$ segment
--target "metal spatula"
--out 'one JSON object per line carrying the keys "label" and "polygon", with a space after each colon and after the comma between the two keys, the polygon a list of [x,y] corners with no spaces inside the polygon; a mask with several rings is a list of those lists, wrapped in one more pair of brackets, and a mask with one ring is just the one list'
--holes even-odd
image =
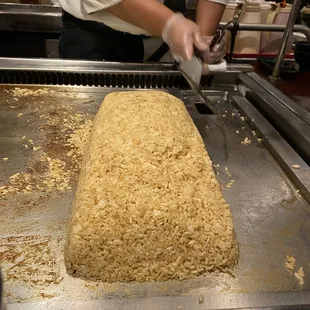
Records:
{"label": "metal spatula", "polygon": [[202,62],[197,56],[195,56],[191,59],[183,62],[184,63],[179,64],[178,68],[191,87],[196,93],[199,98],[209,109],[211,111],[216,114],[217,114],[217,110],[211,102],[211,101],[204,97],[200,87],[200,82],[202,74],[203,67]]}

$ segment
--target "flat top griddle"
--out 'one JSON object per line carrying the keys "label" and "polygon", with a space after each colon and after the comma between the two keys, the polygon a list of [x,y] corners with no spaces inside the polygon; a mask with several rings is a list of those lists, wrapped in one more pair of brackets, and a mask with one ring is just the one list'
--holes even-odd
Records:
{"label": "flat top griddle", "polygon": [[[218,180],[222,186],[224,195],[232,210],[237,238],[240,246],[240,259],[234,274],[212,273],[191,280],[156,283],[97,283],[71,277],[65,273],[63,254],[68,219],[76,185],[78,173],[77,163],[67,156],[71,147],[65,144],[73,128],[64,129],[62,124],[71,116],[80,115],[81,123],[92,119],[106,94],[120,89],[109,88],[18,85],[0,85],[0,186],[7,183],[10,177],[17,173],[26,172],[34,175],[35,184],[43,184],[47,174],[46,167],[39,159],[43,152],[53,159],[57,158],[66,163],[65,171],[71,171],[69,189],[58,191],[53,187],[45,190],[35,189],[30,192],[20,192],[0,198],[0,264],[4,272],[6,300],[12,305],[9,309],[42,309],[43,305],[49,309],[102,309],[104,305],[108,309],[214,309],[305,304],[309,303],[310,277],[310,205],[305,201],[267,150],[261,138],[235,110],[233,104],[233,96],[237,92],[212,91],[208,97],[219,109],[221,116],[207,114],[191,90],[170,90],[169,92],[182,99],[201,134],[213,163]],[[285,268],[287,254],[296,257],[296,267],[293,273]],[[294,274],[301,266],[305,270],[304,285],[300,286]],[[15,87],[30,90],[30,95],[18,96]],[[49,125],[43,115],[50,115],[53,119],[64,120]],[[41,147],[35,151],[32,147]]]}

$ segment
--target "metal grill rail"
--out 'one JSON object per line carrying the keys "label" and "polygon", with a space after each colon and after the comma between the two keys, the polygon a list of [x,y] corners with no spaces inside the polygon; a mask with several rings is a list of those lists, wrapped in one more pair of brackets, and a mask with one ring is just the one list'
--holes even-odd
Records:
{"label": "metal grill rail", "polygon": [[[140,88],[145,89],[160,88],[171,89],[175,88],[180,89],[187,89],[188,85],[185,79],[178,73],[169,74],[151,73],[132,73],[134,74],[120,72],[112,73],[86,73],[68,72],[44,71],[2,70],[4,71],[0,71],[0,84],[29,84],[52,85],[67,85],[86,86],[132,88]],[[202,86],[210,87],[213,77],[214,76],[207,76],[202,78]]]}

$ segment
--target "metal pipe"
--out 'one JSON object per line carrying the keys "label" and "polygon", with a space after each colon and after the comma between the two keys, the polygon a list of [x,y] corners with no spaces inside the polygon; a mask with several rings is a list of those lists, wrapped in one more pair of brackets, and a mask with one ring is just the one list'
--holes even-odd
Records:
{"label": "metal pipe", "polygon": [[[239,26],[238,30],[249,31],[261,31],[280,32],[284,32],[287,27],[287,25],[283,25],[263,24],[246,24],[240,23]],[[310,28],[304,25],[294,25],[293,31],[296,32],[303,33],[306,37],[309,43],[310,43]],[[219,26],[220,29],[225,28],[223,27],[227,24],[225,22],[221,22]],[[227,30],[229,30],[234,27],[231,25],[229,26],[228,26]]]}
{"label": "metal pipe", "polygon": [[[42,58],[14,58],[0,57],[0,71],[30,71],[43,72],[47,71],[54,72],[90,73],[111,73],[115,74],[127,72],[129,74],[137,74],[141,73],[153,75],[165,72],[164,73],[168,75],[174,75],[179,71],[174,64],[168,63],[141,63],[137,64],[133,63],[123,63],[111,62],[95,61],[77,60]],[[227,72],[232,73],[249,72],[253,72],[253,66],[245,64],[227,64]]]}
{"label": "metal pipe", "polygon": [[300,11],[301,3],[302,0],[294,0],[287,24],[286,28],[283,35],[281,44],[280,48],[273,70],[271,78],[274,80],[276,80],[279,78],[280,70],[283,60],[287,45],[290,35],[292,35],[293,28],[299,12]]}
{"label": "metal pipe", "polygon": [[306,37],[309,44],[310,42],[310,28],[309,28],[305,25],[294,25],[293,30],[295,32],[303,33]]}

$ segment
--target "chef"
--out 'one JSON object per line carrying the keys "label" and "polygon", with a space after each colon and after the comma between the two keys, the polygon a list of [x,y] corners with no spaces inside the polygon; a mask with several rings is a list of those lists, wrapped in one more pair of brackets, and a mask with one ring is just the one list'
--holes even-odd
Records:
{"label": "chef", "polygon": [[[175,60],[179,62],[189,59],[193,56],[194,50],[200,51],[205,63],[216,63],[224,57],[226,52],[224,42],[215,46],[210,53],[209,44],[216,31],[226,5],[227,0],[168,0],[164,1],[152,0],[58,0],[63,10],[63,26],[59,46],[60,57],[64,58],[129,62],[139,62],[143,61],[144,52],[143,39],[148,36],[157,37],[162,37],[163,41],[167,43]],[[194,3],[196,7],[196,23],[184,17],[179,11]]]}

